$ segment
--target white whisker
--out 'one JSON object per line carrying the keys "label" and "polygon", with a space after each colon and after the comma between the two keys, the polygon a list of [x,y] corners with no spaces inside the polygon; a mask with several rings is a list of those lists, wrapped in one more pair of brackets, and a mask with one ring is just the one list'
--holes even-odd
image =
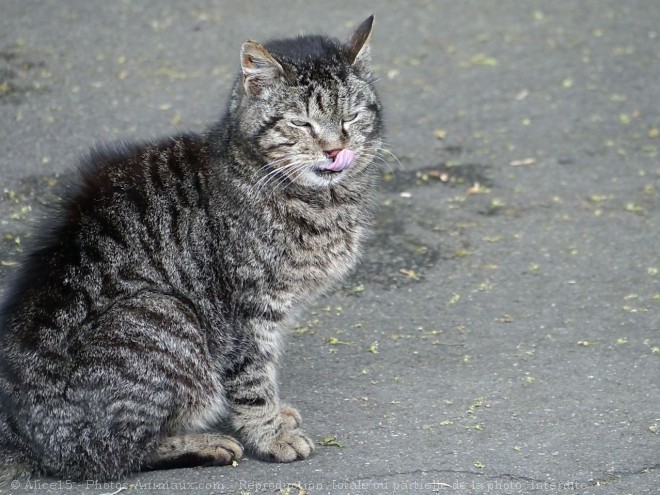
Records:
{"label": "white whisker", "polygon": [[[384,153],[393,158],[401,169],[405,171],[405,167],[394,153],[393,153],[387,148],[383,146],[381,146],[376,152],[380,154]],[[386,142],[382,144],[386,145]]]}
{"label": "white whisker", "polygon": [[[296,181],[305,171],[309,169],[311,163],[305,162],[297,162],[295,166],[288,170],[286,179],[289,179],[290,183]],[[276,187],[281,186],[286,181],[282,179]]]}
{"label": "white whisker", "polygon": [[292,181],[301,174],[296,175],[298,171],[308,167],[308,163],[296,160],[276,169],[272,172],[268,174],[268,178],[265,180],[262,179],[260,186],[257,192],[262,193],[266,188],[270,188],[271,192],[272,193],[276,192],[280,187],[288,181]]}
{"label": "white whisker", "polygon": [[381,156],[377,155],[372,156],[372,161],[384,164],[387,168],[388,172],[395,176],[395,173],[391,163],[386,160]]}
{"label": "white whisker", "polygon": [[[252,188],[254,192],[258,195],[274,180],[278,178],[278,175],[282,173],[282,171],[291,166],[293,164],[288,164],[281,167],[275,167],[261,178],[254,184]],[[267,164],[263,166],[259,169],[260,171],[286,161],[289,159],[286,157],[274,161]]]}

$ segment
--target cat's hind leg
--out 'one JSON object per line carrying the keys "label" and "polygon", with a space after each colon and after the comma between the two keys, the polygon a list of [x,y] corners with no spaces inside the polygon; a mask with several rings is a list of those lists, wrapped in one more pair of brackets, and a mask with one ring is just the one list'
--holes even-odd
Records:
{"label": "cat's hind leg", "polygon": [[164,438],[144,467],[145,470],[168,469],[199,466],[226,465],[241,459],[243,452],[242,446],[232,437],[214,433],[193,433]]}
{"label": "cat's hind leg", "polygon": [[[34,468],[29,464],[29,459],[26,455],[27,448],[16,435],[12,431],[4,411],[0,407],[0,493],[2,493],[2,489],[8,486],[10,482],[19,479],[29,479]],[[2,395],[2,382],[0,377],[0,398]]]}
{"label": "cat's hind leg", "polygon": [[[209,407],[221,408],[223,403],[208,398],[223,396],[213,375],[213,367],[195,314],[187,305],[172,297],[153,294],[144,294],[115,304],[75,337],[78,341],[72,345],[72,357],[65,388],[58,397],[46,397],[35,392],[28,407],[29,415],[24,425],[24,434],[34,449],[39,466],[44,473],[68,479],[85,480],[101,480],[116,479],[147,467],[167,435],[176,434],[179,418],[186,418]],[[235,456],[241,452],[236,446],[231,445],[225,450]],[[226,456],[221,452],[216,454],[222,461]]]}

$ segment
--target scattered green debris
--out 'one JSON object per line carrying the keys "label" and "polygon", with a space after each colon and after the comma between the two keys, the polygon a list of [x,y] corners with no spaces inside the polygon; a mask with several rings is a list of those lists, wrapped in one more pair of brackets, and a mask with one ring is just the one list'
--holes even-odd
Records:
{"label": "scattered green debris", "polygon": [[492,213],[496,213],[500,210],[506,206],[506,204],[502,199],[498,198],[493,198],[490,203],[490,209],[489,213],[492,214]]}
{"label": "scattered green debris", "polygon": [[368,350],[369,352],[374,354],[378,354],[378,342],[374,342],[369,346]]}
{"label": "scattered green debris", "polygon": [[477,287],[479,291],[485,292],[489,292],[493,289],[494,285],[492,281],[488,279],[483,282],[480,283]]}
{"label": "scattered green debris", "polygon": [[329,447],[334,447],[343,448],[344,446],[343,444],[338,441],[336,436],[329,436],[320,440],[318,443],[320,446]]}
{"label": "scattered green debris", "polygon": [[461,297],[460,294],[454,293],[449,299],[446,304],[447,307],[452,307],[456,305],[459,301]]}
{"label": "scattered green debris", "polygon": [[588,347],[594,345],[598,343],[598,341],[594,341],[580,340],[582,341],[578,341],[577,344],[584,347]]}
{"label": "scattered green debris", "polygon": [[644,212],[644,208],[639,205],[635,203],[628,203],[624,206],[624,210],[627,212],[635,213],[639,213]]}
{"label": "scattered green debris", "polygon": [[531,273],[535,273],[539,272],[540,268],[540,264],[533,262],[532,262],[528,265],[528,269]]}
{"label": "scattered green debris", "polygon": [[487,55],[483,53],[479,53],[472,56],[466,61],[460,63],[460,67],[465,68],[470,68],[479,66],[496,67],[498,64],[498,60],[495,58]]}
{"label": "scattered green debris", "polygon": [[485,397],[479,397],[475,399],[466,412],[469,416],[473,416],[476,414],[476,410],[482,407],[484,407],[485,401]]}
{"label": "scattered green debris", "polygon": [[619,115],[619,119],[622,124],[627,125],[631,123],[632,119],[631,115],[623,113]]}
{"label": "scattered green debris", "polygon": [[310,328],[307,326],[298,326],[293,329],[294,333],[302,335],[305,334],[310,333]]}
{"label": "scattered green debris", "polygon": [[418,274],[415,270],[411,269],[400,269],[399,271],[406,276],[408,280],[416,280],[420,279]]}
{"label": "scattered green debris", "polygon": [[463,258],[468,256],[471,254],[470,251],[464,248],[458,248],[454,253],[454,257],[459,258]]}
{"label": "scattered green debris", "polygon": [[329,337],[325,342],[331,345],[352,345],[352,343],[347,341],[343,341],[336,337]]}
{"label": "scattered green debris", "polygon": [[587,199],[591,202],[595,203],[599,203],[607,201],[607,200],[611,198],[608,196],[596,194],[591,194]]}

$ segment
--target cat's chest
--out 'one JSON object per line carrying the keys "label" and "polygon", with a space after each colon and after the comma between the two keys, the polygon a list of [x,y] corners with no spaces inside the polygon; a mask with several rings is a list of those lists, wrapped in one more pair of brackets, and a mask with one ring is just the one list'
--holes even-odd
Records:
{"label": "cat's chest", "polygon": [[326,276],[333,278],[340,278],[353,266],[357,258],[362,231],[362,226],[352,225],[345,229],[335,228],[328,232],[312,233],[303,230],[296,232],[297,236],[289,245],[286,256],[295,264],[299,264],[301,270],[308,270],[316,267]]}
{"label": "cat's chest", "polygon": [[313,214],[294,216],[282,226],[283,240],[281,276],[292,284],[298,283],[298,289],[304,291],[323,290],[343,277],[356,263],[365,229],[358,215],[349,209]]}

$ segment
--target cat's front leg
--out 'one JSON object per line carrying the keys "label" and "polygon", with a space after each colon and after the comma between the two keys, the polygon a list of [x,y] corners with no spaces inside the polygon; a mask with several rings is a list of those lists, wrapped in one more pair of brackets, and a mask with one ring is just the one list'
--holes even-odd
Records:
{"label": "cat's front leg", "polygon": [[302,420],[298,411],[292,407],[280,404],[277,390],[275,363],[263,355],[246,357],[236,374],[225,384],[232,413],[231,423],[240,439],[250,450],[263,459],[279,462],[290,462],[307,458],[314,450],[314,443],[300,428]]}

